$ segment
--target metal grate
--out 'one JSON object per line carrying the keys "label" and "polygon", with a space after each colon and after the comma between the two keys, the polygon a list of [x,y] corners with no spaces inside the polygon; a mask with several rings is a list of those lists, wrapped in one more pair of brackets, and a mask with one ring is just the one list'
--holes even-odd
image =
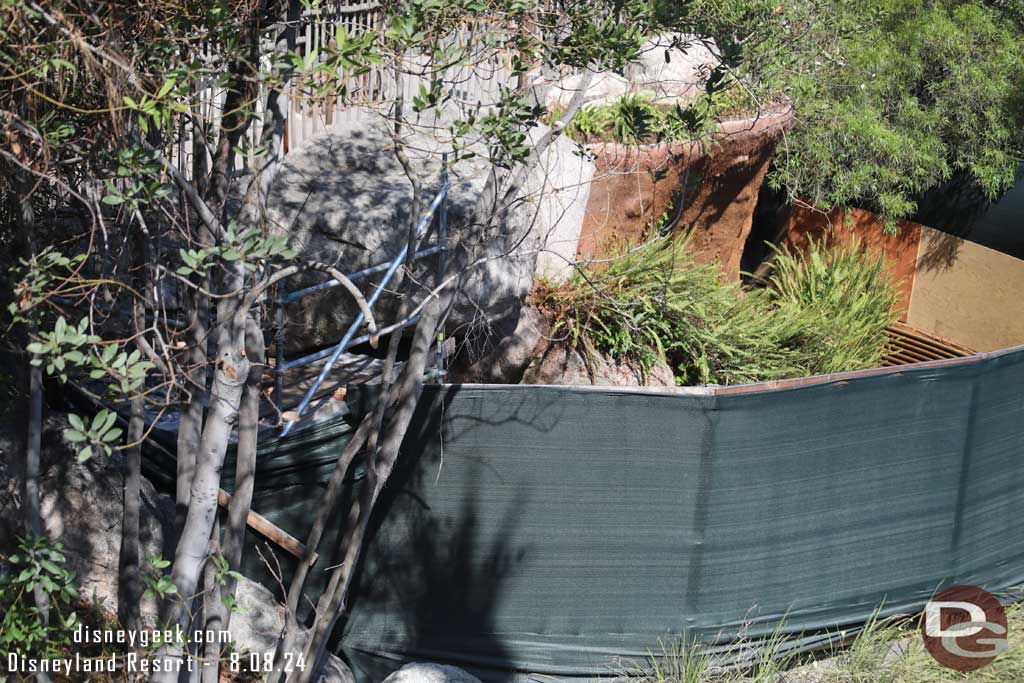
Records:
{"label": "metal grate", "polygon": [[927,361],[964,357],[974,355],[975,351],[917,329],[904,323],[896,323],[887,328],[887,351],[882,366],[895,366]]}

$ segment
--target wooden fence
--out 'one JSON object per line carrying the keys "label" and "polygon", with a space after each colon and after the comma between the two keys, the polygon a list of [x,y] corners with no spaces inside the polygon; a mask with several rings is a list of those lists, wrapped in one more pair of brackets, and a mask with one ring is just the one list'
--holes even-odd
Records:
{"label": "wooden fence", "polygon": [[[301,92],[294,88],[284,93],[287,109],[285,142],[286,150],[298,148],[319,134],[346,123],[379,119],[382,107],[396,98],[396,85],[387,70],[374,66],[366,73],[353,77],[346,82],[344,92],[333,92],[327,95]],[[337,26],[342,24],[349,35],[382,29],[384,15],[377,1],[340,0],[329,7],[304,10],[298,31],[297,47],[303,56],[315,52],[322,61],[332,40]],[[487,106],[497,100],[501,86],[514,85],[510,55],[492,49],[488,57],[471,66],[460,65],[445,72],[445,83],[453,84],[449,106],[456,108],[464,115],[469,109]],[[217,130],[224,106],[225,94],[224,89],[201,83],[198,87],[199,105],[194,117],[202,128],[187,130],[183,121],[175,151],[176,163],[183,168],[190,167],[194,154],[206,154],[209,160],[215,140],[201,138]],[[252,166],[260,133],[266,93],[260,92],[256,102],[256,119],[250,126],[242,143],[242,154],[236,157],[235,169],[244,172]],[[405,100],[410,103],[422,85],[430,86],[424,78],[406,75],[403,86]],[[471,27],[452,37],[458,43],[473,48],[479,36]]]}

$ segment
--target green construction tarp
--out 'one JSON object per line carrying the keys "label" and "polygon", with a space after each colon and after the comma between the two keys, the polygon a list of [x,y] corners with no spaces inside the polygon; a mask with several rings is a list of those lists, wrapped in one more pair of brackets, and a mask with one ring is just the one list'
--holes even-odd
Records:
{"label": "green construction tarp", "polygon": [[[342,416],[331,419],[312,423],[294,431],[291,436],[281,439],[276,429],[264,429],[259,434],[257,450],[257,471],[255,483],[255,496],[293,486],[315,486],[329,479],[339,452],[354,430]],[[144,473],[151,481],[165,489],[173,490],[176,473],[175,451],[176,447],[176,422],[153,430],[144,461]],[[233,442],[229,447],[222,470],[221,487],[229,492],[233,490],[236,463],[235,448]]]}
{"label": "green construction tarp", "polygon": [[612,674],[660,647],[659,641],[701,639],[725,649],[739,637],[764,637],[779,626],[806,646],[843,626],[861,623],[883,604],[885,612],[916,612],[939,587],[966,583],[1001,592],[1024,584],[1024,351],[954,366],[898,370],[874,376],[789,389],[732,395],[694,395],[543,386],[431,386],[381,506],[342,637],[342,650],[369,681],[406,659],[461,664],[486,680],[583,679]]}
{"label": "green construction tarp", "polygon": [[[581,680],[613,675],[668,643],[700,639],[728,658],[739,638],[755,640],[779,628],[803,649],[864,621],[882,605],[883,613],[916,612],[938,588],[967,582],[1002,594],[1024,583],[1024,349],[958,364],[907,368],[789,388],[733,393],[630,390],[622,388],[464,385],[427,386],[398,463],[373,518],[367,550],[357,574],[348,617],[338,626],[337,647],[362,681],[376,681],[406,661],[432,661],[463,666],[486,681]],[[318,489],[349,428],[334,422],[334,440],[308,445],[310,466],[303,469],[302,447],[283,441],[291,466],[307,472],[307,479],[259,485],[253,507],[302,540],[316,509]],[[313,570],[318,586],[337,559],[327,556]],[[258,477],[272,478],[270,465],[261,465]],[[358,414],[359,392],[349,391]],[[358,487],[358,468],[349,489]]]}
{"label": "green construction tarp", "polygon": [[[282,440],[276,429],[261,430],[258,441],[256,474],[251,508],[301,541],[305,540],[319,497],[325,489],[338,457],[354,430],[342,415],[304,425]],[[283,600],[276,574],[282,570],[288,577],[294,569],[296,559],[249,528],[241,569],[245,575],[263,584]],[[173,495],[176,473],[175,451],[176,423],[170,422],[154,429],[144,453],[143,472],[155,485]],[[221,488],[230,493],[234,491],[236,459],[235,445],[231,444],[226,455],[221,477]],[[342,504],[347,505],[355,483],[362,478],[362,466],[358,462],[349,474]],[[327,577],[314,571],[308,582],[311,597],[315,599],[326,584]],[[341,517],[328,524],[325,546],[336,538]]]}

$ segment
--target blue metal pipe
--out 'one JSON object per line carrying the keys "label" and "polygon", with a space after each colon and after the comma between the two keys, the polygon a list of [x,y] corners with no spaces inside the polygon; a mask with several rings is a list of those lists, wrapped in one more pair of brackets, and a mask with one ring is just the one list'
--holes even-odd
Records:
{"label": "blue metal pipe", "polygon": [[[287,436],[292,427],[296,423],[331,370],[343,351],[351,345],[355,332],[362,324],[366,316],[360,311],[342,339],[333,349],[330,357],[314,383],[307,391],[299,405],[296,409],[297,419],[287,421],[281,433],[281,438]],[[387,285],[404,261],[410,245],[406,243],[389,266],[382,279],[367,302],[367,307],[371,310]],[[439,192],[417,227],[416,234],[418,240],[422,236],[430,222],[436,209],[446,197],[450,186],[446,183]]]}
{"label": "blue metal pipe", "polygon": [[[421,236],[433,217],[434,212],[448,194],[449,186],[446,182],[422,218],[417,228],[417,237]],[[288,301],[292,302],[309,294],[340,285],[337,280],[332,279],[326,282],[292,292],[288,294]],[[388,263],[375,266],[359,271],[348,276],[351,282],[388,269],[392,264]],[[414,255],[414,259],[437,253],[437,246],[418,252]]]}
{"label": "blue metal pipe", "polygon": [[[291,292],[286,296],[289,303],[314,293],[339,286],[340,283],[334,278],[329,281]],[[355,282],[377,273],[384,272],[390,267],[391,263],[383,263],[348,275],[350,281]],[[437,245],[432,247],[419,251],[412,257],[416,260],[437,254],[444,250],[444,245]]]}
{"label": "blue metal pipe", "polygon": [[[336,347],[329,347],[300,358],[287,362],[282,365],[283,370],[285,371],[300,367],[331,356]],[[351,340],[346,349],[354,347],[369,341],[370,335],[366,334]],[[412,318],[406,323],[399,327],[403,329],[415,324],[419,319],[418,315]]]}

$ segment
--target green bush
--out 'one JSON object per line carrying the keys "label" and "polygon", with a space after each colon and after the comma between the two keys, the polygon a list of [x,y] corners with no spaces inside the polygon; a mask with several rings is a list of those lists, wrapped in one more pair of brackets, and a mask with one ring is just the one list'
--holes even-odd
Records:
{"label": "green bush", "polygon": [[830,248],[822,241],[812,240],[806,254],[778,250],[769,290],[781,314],[803,320],[806,331],[802,346],[808,356],[808,370],[810,374],[822,374],[878,366],[884,355],[887,327],[895,321],[893,310],[898,298],[896,286],[890,281],[882,254],[871,255],[856,240]]}
{"label": "green bush", "polygon": [[561,287],[543,283],[534,291],[534,302],[555,324],[555,333],[586,354],[597,351],[638,363],[646,372],[658,361],[668,362],[679,384],[739,384],[877,366],[885,350],[885,329],[892,321],[896,293],[885,273],[882,259],[862,251],[857,244],[833,249],[814,242],[807,255],[785,252],[778,255],[778,270],[771,287],[743,293],[737,284],[721,282],[718,266],[696,263],[685,239],[665,237],[634,247],[602,269],[583,269]]}
{"label": "green bush", "polygon": [[[648,96],[634,93],[624,95],[612,103],[586,105],[577,112],[567,128],[568,135],[579,143],[616,142],[631,145],[682,142],[699,139],[707,135],[718,120],[741,115],[754,110],[755,106],[747,91],[733,80],[716,89],[712,96],[699,98],[685,108],[678,104],[658,103]],[[560,118],[562,112],[556,111],[551,114],[552,119]]]}
{"label": "green bush", "polygon": [[[71,633],[77,623],[77,616],[71,605],[79,597],[74,584],[75,575],[66,569],[66,562],[61,544],[44,537],[31,537],[20,541],[18,552],[6,558],[0,576],[0,650],[16,653],[23,657],[33,658],[57,656],[61,647],[71,643]],[[34,591],[38,588],[45,594],[49,608],[48,624],[45,624],[35,602]]]}
{"label": "green bush", "polygon": [[[838,206],[858,206],[876,211],[893,220],[913,216],[920,195],[959,174],[993,199],[1013,185],[1024,143],[1024,35],[1020,26],[1020,3],[979,0],[800,0],[782,5],[772,0],[715,2],[702,0],[696,5],[711,34],[725,39],[720,46],[739,52],[739,74],[758,85],[763,98],[785,92],[798,112],[793,127],[779,151],[769,182],[776,188],[784,188],[790,197],[827,209]],[[727,36],[760,33],[762,39],[729,46]]]}

